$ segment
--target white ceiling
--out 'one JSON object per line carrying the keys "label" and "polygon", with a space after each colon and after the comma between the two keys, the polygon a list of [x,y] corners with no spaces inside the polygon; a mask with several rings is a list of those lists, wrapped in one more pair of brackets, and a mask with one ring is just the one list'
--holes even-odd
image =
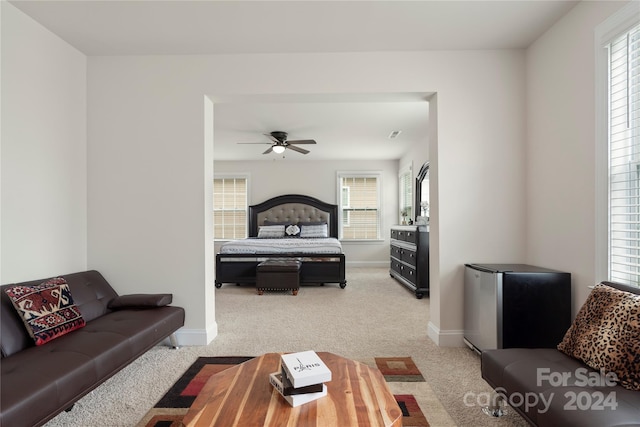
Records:
{"label": "white ceiling", "polygon": [[[86,55],[207,54],[329,52],[406,51],[441,49],[493,49],[526,48],[578,2],[565,0],[477,1],[252,1],[234,0],[167,1],[159,0],[126,1],[116,0],[101,1],[85,0],[59,1],[9,0],[12,4]],[[304,147],[312,152],[307,155],[286,151],[287,157],[297,156],[308,159],[357,158],[398,159],[414,141],[425,140],[427,131],[425,94],[398,94],[393,96],[333,100],[318,98],[217,104],[215,111],[215,159],[220,160],[243,159],[265,159],[261,153],[269,146],[235,144],[238,142],[268,142],[262,134],[276,130],[289,131],[289,139],[315,139],[319,144]],[[400,137],[392,141],[386,138],[392,130],[402,130]]]}
{"label": "white ceiling", "polygon": [[[328,100],[317,96],[305,96],[304,102],[294,101],[216,104],[214,112],[215,121],[214,132],[214,159],[219,160],[260,160],[283,157],[274,153],[261,155],[269,146],[270,140],[262,134],[279,130],[288,132],[288,140],[314,139],[318,144],[301,146],[311,152],[305,155],[287,150],[284,154],[285,158],[317,160],[322,159],[398,159],[418,141],[426,141],[428,125],[426,94],[388,94],[379,96],[355,97]],[[398,137],[392,140],[387,137],[394,129],[403,131]],[[258,142],[266,145],[240,144]]]}

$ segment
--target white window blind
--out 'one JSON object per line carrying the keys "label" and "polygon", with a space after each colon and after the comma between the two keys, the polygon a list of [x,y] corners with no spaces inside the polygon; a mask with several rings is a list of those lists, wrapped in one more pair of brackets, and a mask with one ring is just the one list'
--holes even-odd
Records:
{"label": "white window blind", "polygon": [[412,173],[410,168],[407,170],[402,172],[399,177],[400,212],[406,214],[400,219],[407,220],[413,218],[413,208],[412,210],[413,202],[412,198],[413,190]]}
{"label": "white window blind", "polygon": [[609,61],[608,66],[608,96],[609,100],[608,115],[609,161],[609,270],[610,280],[640,285],[640,24],[616,39],[608,46]]}
{"label": "white window blind", "polygon": [[341,215],[340,232],[340,238],[344,240],[372,240],[379,239],[380,219],[379,210],[380,212],[379,177],[376,175],[354,175],[342,174],[338,176],[341,194],[339,210]]}
{"label": "white window blind", "polygon": [[248,186],[246,177],[225,177],[223,178],[214,178],[214,239],[239,239],[247,237],[247,190]]}

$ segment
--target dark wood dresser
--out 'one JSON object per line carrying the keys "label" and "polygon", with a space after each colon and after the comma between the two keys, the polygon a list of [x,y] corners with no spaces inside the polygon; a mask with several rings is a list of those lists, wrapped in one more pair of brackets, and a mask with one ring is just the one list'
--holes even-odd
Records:
{"label": "dark wood dresser", "polygon": [[390,255],[390,276],[414,292],[418,300],[429,293],[429,234],[427,226],[405,225],[391,226]]}

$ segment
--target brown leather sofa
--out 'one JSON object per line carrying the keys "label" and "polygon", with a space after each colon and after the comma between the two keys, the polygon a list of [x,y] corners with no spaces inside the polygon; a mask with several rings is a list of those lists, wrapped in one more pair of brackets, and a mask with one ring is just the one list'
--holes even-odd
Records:
{"label": "brown leather sofa", "polygon": [[[1,358],[0,363],[0,427],[28,427],[41,425],[61,412],[70,408],[75,402],[151,348],[164,340],[184,325],[185,313],[183,308],[168,305],[172,300],[172,294],[140,294],[119,296],[98,271],[87,271],[60,276],[66,280],[75,303],[86,322],[85,326],[38,346],[28,333],[23,322],[5,292],[6,288],[15,284],[1,286],[0,337]],[[40,284],[48,279],[18,283],[25,286]]]}
{"label": "brown leather sofa", "polygon": [[[633,391],[611,382],[604,375],[575,359],[556,349],[542,349],[508,348],[509,349],[486,350],[481,354],[481,366],[482,378],[518,412],[531,425],[543,427],[552,426],[595,426],[599,427],[616,426],[640,426],[640,391]],[[603,284],[640,295],[640,289],[612,282],[603,282]]]}

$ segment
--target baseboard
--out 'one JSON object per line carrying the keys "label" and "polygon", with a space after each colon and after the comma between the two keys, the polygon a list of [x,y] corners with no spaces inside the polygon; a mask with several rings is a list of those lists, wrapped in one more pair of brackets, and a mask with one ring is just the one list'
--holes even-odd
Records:
{"label": "baseboard", "polygon": [[387,259],[387,261],[346,261],[346,266],[351,267],[369,267],[374,268],[379,267],[384,268],[388,268],[390,267],[390,263]]}
{"label": "baseboard", "polygon": [[435,342],[438,346],[443,347],[465,347],[464,340],[464,330],[450,330],[442,331],[435,325],[431,322],[429,322],[428,327],[428,335],[431,340]]}
{"label": "baseboard", "polygon": [[206,329],[188,329],[182,328],[176,331],[176,337],[179,346],[205,346],[211,343],[218,333],[217,323],[215,322]]}

